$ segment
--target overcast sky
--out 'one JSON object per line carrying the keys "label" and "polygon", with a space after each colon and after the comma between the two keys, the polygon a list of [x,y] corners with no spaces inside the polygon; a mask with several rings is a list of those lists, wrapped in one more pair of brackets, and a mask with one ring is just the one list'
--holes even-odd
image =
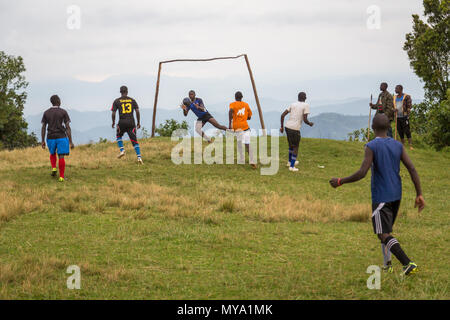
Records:
{"label": "overcast sky", "polygon": [[[411,30],[412,22],[411,13],[423,13],[422,0],[311,0],[240,0],[214,1],[210,0],[120,1],[103,0],[89,1],[40,1],[0,1],[0,49],[10,54],[23,56],[27,69],[27,78],[30,82],[59,78],[72,78],[88,81],[101,81],[111,76],[130,74],[156,74],[158,61],[174,58],[199,58],[248,53],[257,80],[265,83],[313,79],[317,80],[326,77],[349,77],[363,74],[378,75],[399,74],[412,75],[406,53],[402,50],[405,34]],[[192,63],[171,65],[164,69],[165,75],[219,78],[247,72],[242,62],[229,61],[201,66]],[[66,9],[71,5],[77,5],[81,11],[81,28],[72,30],[66,26],[70,15]],[[367,22],[369,15],[366,8],[376,4],[381,12],[380,29],[368,29]]]}

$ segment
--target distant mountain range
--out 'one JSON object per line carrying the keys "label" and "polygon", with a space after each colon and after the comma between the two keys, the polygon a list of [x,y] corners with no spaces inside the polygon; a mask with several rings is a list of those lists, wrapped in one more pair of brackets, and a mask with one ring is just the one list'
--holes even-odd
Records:
{"label": "distant mountain range", "polygon": [[[70,78],[30,81],[25,112],[30,131],[40,135],[41,119],[43,111],[49,107],[49,97],[56,92],[62,99],[63,107],[67,109],[71,117],[74,140],[78,144],[97,141],[101,138],[114,139],[115,133],[111,126],[111,114],[109,110],[113,100],[118,96],[118,89],[123,83],[129,87],[130,96],[135,97],[141,108],[142,126],[151,132],[152,113],[155,85],[155,77],[150,75],[122,75],[110,77],[100,82],[88,82]],[[302,136],[345,140],[348,133],[366,126],[369,109],[369,98],[352,97],[356,93],[363,95],[373,93],[375,100],[378,93],[379,77],[362,75],[348,78],[329,78],[299,81],[286,78],[271,81],[257,80],[257,87],[267,129],[278,129],[280,124],[280,115],[295,99],[299,90],[306,90],[311,109],[311,117],[315,124],[312,128],[305,126],[302,130]],[[204,99],[207,108],[220,123],[228,125],[228,105],[234,98],[234,92],[240,89],[244,94],[244,100],[250,104],[254,114],[249,126],[256,129],[260,127],[256,105],[248,76],[244,74],[234,77],[206,79],[167,76],[162,75],[157,115],[157,126],[166,119],[187,120],[192,131],[196,117],[190,114],[186,119],[178,106],[190,89],[195,89],[200,97]],[[382,78],[391,84],[403,83],[415,102],[419,102],[421,92],[419,80],[403,75],[390,75],[390,79]],[[286,100],[275,99],[270,97],[286,97]],[[209,125],[205,129],[213,127]]]}
{"label": "distant mountain range", "polygon": [[[367,116],[349,115],[344,115],[336,113],[323,113],[315,116],[316,111],[312,111],[311,120],[316,124],[312,127],[305,125],[301,129],[303,137],[322,138],[340,140],[347,139],[347,134],[355,130],[367,126]],[[70,110],[71,124],[75,144],[83,144],[91,142],[97,142],[101,138],[105,138],[112,141],[115,139],[115,131],[111,127],[111,111],[89,112],[83,112],[74,110]],[[185,118],[180,109],[174,110],[160,109],[157,113],[157,127],[167,119],[174,119],[180,122],[186,119],[192,133],[196,118],[191,113]],[[279,129],[281,112],[268,111],[263,113],[265,124],[267,129]],[[42,114],[25,117],[29,125],[29,132],[34,132],[39,138],[40,134]],[[152,114],[152,109],[143,108],[141,111],[141,124],[150,134],[151,130]],[[212,112],[213,115],[221,124],[228,125],[228,116],[226,112]],[[249,122],[250,127],[256,129],[261,129],[257,110],[253,110],[254,114],[252,118]],[[213,128],[211,125],[206,125],[205,130]],[[333,107],[321,107],[325,110]],[[355,107],[359,105],[355,101]],[[142,129],[139,134],[142,136]]]}

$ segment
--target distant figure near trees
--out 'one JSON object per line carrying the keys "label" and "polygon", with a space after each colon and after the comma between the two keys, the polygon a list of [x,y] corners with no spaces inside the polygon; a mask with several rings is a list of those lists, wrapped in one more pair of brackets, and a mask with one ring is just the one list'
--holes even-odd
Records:
{"label": "distant figure near trees", "polygon": [[406,134],[408,141],[409,147],[411,150],[413,149],[412,144],[412,140],[409,119],[409,115],[411,111],[412,105],[412,100],[410,95],[403,93],[403,85],[397,85],[395,89],[396,93],[393,98],[394,107],[394,111],[397,115],[397,129],[402,143],[404,146],[405,142],[404,138]]}
{"label": "distant figure near trees", "polygon": [[[387,89],[389,85],[385,82],[384,82],[380,84],[380,89],[381,93],[379,94],[378,99],[376,104],[370,103],[370,107],[377,110],[376,114],[385,113],[388,118],[390,122],[394,121],[394,109],[393,98],[392,96]],[[392,126],[389,126],[387,133],[388,136],[392,138],[393,137],[392,130]]]}

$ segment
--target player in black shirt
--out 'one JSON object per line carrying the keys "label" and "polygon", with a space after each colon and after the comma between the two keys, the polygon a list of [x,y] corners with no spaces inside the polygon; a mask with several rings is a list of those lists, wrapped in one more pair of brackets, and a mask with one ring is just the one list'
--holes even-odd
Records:
{"label": "player in black shirt", "polygon": [[[112,112],[112,127],[115,128],[116,112],[118,109],[119,113],[119,121],[117,125],[117,141],[120,151],[118,158],[122,158],[125,154],[125,150],[123,144],[122,138],[125,132],[127,133],[134,147],[137,157],[138,163],[141,164],[143,163],[141,156],[140,149],[139,145],[137,141],[136,130],[140,128],[140,114],[138,105],[136,101],[132,98],[128,97],[128,90],[126,86],[122,86],[120,89],[121,97],[116,99],[113,103],[111,110]],[[135,124],[133,112],[136,111],[137,127]]]}
{"label": "player in black shirt", "polygon": [[68,156],[70,152],[70,148],[74,148],[71,135],[70,120],[69,116],[66,110],[60,108],[61,102],[60,98],[56,95],[53,95],[50,99],[52,107],[45,111],[42,120],[42,128],[41,132],[42,140],[42,147],[44,150],[46,146],[45,137],[47,130],[47,144],[50,154],[50,160],[52,168],[52,176],[56,176],[56,153],[58,154],[59,160],[59,172],[60,174],[59,181],[64,182],[65,161],[64,156]]}

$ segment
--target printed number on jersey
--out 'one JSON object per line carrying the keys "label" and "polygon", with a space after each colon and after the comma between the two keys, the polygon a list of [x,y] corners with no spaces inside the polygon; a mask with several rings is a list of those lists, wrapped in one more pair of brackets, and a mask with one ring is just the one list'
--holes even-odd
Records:
{"label": "printed number on jersey", "polygon": [[122,113],[124,114],[133,112],[132,111],[132,104],[130,103],[122,103]]}

